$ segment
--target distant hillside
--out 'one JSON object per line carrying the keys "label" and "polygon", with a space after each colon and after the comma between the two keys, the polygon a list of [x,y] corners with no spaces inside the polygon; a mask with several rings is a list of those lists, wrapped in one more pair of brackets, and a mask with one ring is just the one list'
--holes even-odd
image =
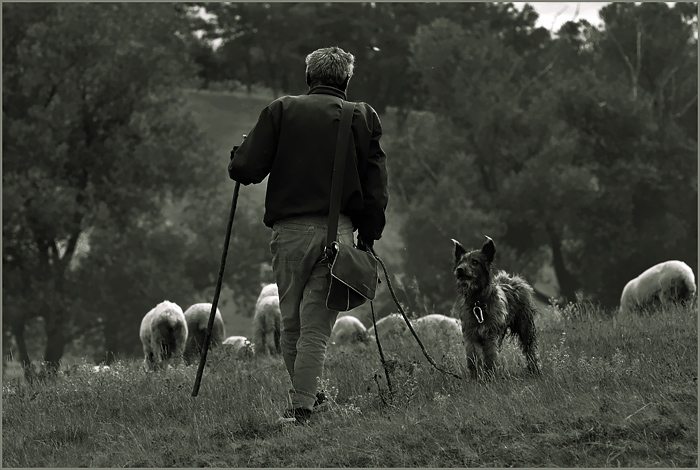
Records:
{"label": "distant hillside", "polygon": [[224,163],[228,161],[230,149],[241,141],[243,134],[247,134],[255,124],[262,109],[272,100],[272,96],[265,96],[261,94],[255,94],[250,96],[243,92],[212,92],[193,90],[187,90],[187,97],[189,108],[197,118],[202,130],[211,138],[217,153],[217,158],[221,158]]}
{"label": "distant hillside", "polygon": [[[274,97],[263,92],[254,92],[251,96],[244,92],[214,92],[194,90],[186,90],[188,108],[194,115],[200,128],[209,139],[213,151],[212,160],[212,171],[221,171],[221,179],[222,191],[231,191],[234,185],[228,177],[226,169],[229,161],[231,148],[241,142],[243,134],[248,134],[256,122],[261,111]],[[386,263],[392,275],[401,274],[404,252],[404,244],[399,234],[401,227],[401,216],[392,210],[391,200],[387,216],[388,221],[382,238],[376,245],[377,252]],[[248,318],[240,314],[236,315],[225,307],[231,302],[229,290],[224,286],[219,303],[226,326],[228,335],[249,335],[250,322]],[[267,180],[258,185],[252,185],[242,188],[239,204],[252,205],[259,211],[261,223],[264,209],[264,199]],[[368,311],[356,312],[362,316],[369,315]],[[220,208],[225,212],[229,208]],[[204,299],[200,301],[212,301]]]}
{"label": "distant hillside", "polygon": [[[241,143],[242,135],[249,133],[255,124],[262,109],[276,97],[266,91],[257,91],[250,95],[245,92],[215,92],[196,90],[186,90],[188,107],[195,117],[200,127],[210,140],[213,151],[212,160],[212,171],[221,171],[222,190],[232,189],[233,185],[226,172],[232,147]],[[395,198],[391,198],[387,215],[387,224],[383,237],[376,245],[377,253],[386,263],[392,275],[401,274],[405,260],[405,246],[400,234],[404,217],[396,210]],[[251,185],[242,190],[240,204],[253,204],[259,212],[261,221],[264,209],[264,198],[267,179],[259,185]],[[556,296],[558,291],[551,266],[544,266],[537,280],[531,280],[538,290],[548,296]],[[369,318],[369,308],[365,306],[355,313],[364,320]],[[225,313],[225,306],[228,300],[225,291],[222,295],[222,313]],[[389,160],[392,158],[391,147],[385,145]],[[382,120],[394,119],[391,113],[387,113]],[[387,288],[380,286],[380,291]]]}
{"label": "distant hillside", "polygon": [[[239,144],[243,134],[247,134],[255,124],[262,109],[275,98],[271,95],[261,92],[255,93],[251,96],[243,92],[212,92],[191,90],[186,93],[190,108],[198,119],[199,125],[211,140],[215,153],[212,158],[222,169],[223,179],[230,182],[225,170],[228,163],[232,147]],[[400,214],[393,213],[390,200],[387,226],[383,238],[376,244],[379,255],[386,253],[384,257],[386,262],[393,264],[400,263],[400,256],[397,252],[404,247],[397,232],[400,228]],[[256,187],[246,187],[245,192],[254,192],[259,191],[260,210],[262,211],[266,181]]]}
{"label": "distant hillside", "polygon": [[[248,134],[255,124],[262,109],[275,98],[272,94],[260,91],[249,95],[244,92],[215,92],[192,90],[187,92],[188,107],[195,116],[200,127],[209,138],[213,150],[212,161],[212,171],[221,171],[222,191],[232,191],[233,185],[227,174],[226,169],[232,147],[239,144],[243,134]],[[401,277],[406,254],[404,241],[400,235],[405,218],[397,209],[397,195],[391,196],[387,216],[387,224],[382,239],[377,242],[375,247],[378,254],[385,262],[391,275]],[[248,334],[244,329],[249,326],[249,319],[240,313],[234,317],[234,312],[225,307],[231,302],[229,289],[224,285],[220,303],[229,334]],[[254,206],[262,221],[266,180],[261,185],[249,185],[242,190],[239,205]],[[554,296],[558,292],[551,267],[545,265],[538,279],[532,280],[535,287],[547,296]],[[383,314],[397,310],[389,296],[384,282],[380,287],[375,308]],[[366,322],[370,322],[369,304],[351,312]],[[389,170],[391,179],[391,164],[396,155],[392,155],[389,138],[384,146],[388,156]],[[390,112],[381,117],[385,122],[394,118]],[[411,282],[405,278],[403,283],[396,282],[394,286]],[[228,208],[220,208],[224,213]],[[230,329],[227,325],[237,325]],[[417,294],[406,292],[409,296]],[[385,129],[393,126],[385,125]]]}

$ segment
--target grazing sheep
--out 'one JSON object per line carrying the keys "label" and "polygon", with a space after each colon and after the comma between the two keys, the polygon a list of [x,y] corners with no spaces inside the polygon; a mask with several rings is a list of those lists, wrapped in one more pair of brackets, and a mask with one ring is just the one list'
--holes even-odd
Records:
{"label": "grazing sheep", "polygon": [[412,323],[415,331],[423,344],[429,351],[444,354],[456,347],[459,352],[463,346],[462,337],[461,321],[458,319],[439,314],[431,314],[421,317]]}
{"label": "grazing sheep", "polygon": [[[380,339],[380,343],[384,339],[394,338],[397,339],[403,337],[408,333],[410,335],[407,325],[403,317],[400,313],[393,313],[381,319],[376,322],[377,329]],[[370,338],[375,338],[375,328],[373,326],[368,329],[367,334]]]}
{"label": "grazing sheep", "polygon": [[682,261],[672,260],[652,266],[637,277],[629,281],[624,288],[620,300],[620,306],[621,312],[629,312],[647,306],[662,304],[669,302],[688,300],[694,296],[696,290],[694,274],[689,266]]}
{"label": "grazing sheep", "polygon": [[338,345],[364,343],[368,340],[367,334],[367,330],[362,322],[354,316],[350,315],[344,315],[336,320],[330,336],[330,343]]}
{"label": "grazing sheep", "polygon": [[[205,337],[211,311],[212,303],[198,303],[189,307],[184,313],[188,328],[188,335],[184,355],[185,361],[189,363],[195,361],[200,357]],[[211,333],[210,350],[220,345],[225,337],[225,328],[222,316],[218,308],[217,308]]]}
{"label": "grazing sheep", "polygon": [[256,306],[265,297],[275,296],[279,297],[278,286],[274,283],[265,285],[262,289],[261,292],[256,302]]}
{"label": "grazing sheep", "polygon": [[421,338],[425,337],[428,340],[438,342],[461,343],[462,334],[461,329],[461,321],[458,319],[439,314],[431,314],[422,317],[413,322],[414,329]]}
{"label": "grazing sheep", "polygon": [[281,353],[280,337],[281,321],[281,315],[278,296],[273,295],[260,298],[256,306],[253,321],[253,326],[254,332],[253,337],[253,341],[256,354],[263,355]]}
{"label": "grazing sheep", "polygon": [[226,350],[237,356],[242,357],[249,357],[253,355],[254,351],[253,345],[246,337],[242,336],[230,336],[223,341],[223,345]]}
{"label": "grazing sheep", "polygon": [[140,328],[140,336],[145,356],[144,365],[151,370],[162,369],[166,364],[183,356],[188,333],[187,323],[182,310],[177,304],[167,301],[163,301],[147,313],[142,320]]}

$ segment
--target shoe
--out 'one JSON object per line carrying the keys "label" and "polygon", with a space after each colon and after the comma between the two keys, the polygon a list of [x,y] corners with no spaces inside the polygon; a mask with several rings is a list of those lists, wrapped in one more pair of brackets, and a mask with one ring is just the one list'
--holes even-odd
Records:
{"label": "shoe", "polygon": [[322,390],[316,393],[316,399],[313,406],[313,411],[316,412],[320,411],[328,407],[329,403],[324,390]]}
{"label": "shoe", "polygon": [[279,418],[278,422],[283,424],[286,423],[293,423],[296,421],[296,417],[294,415],[294,410],[292,409],[287,409],[281,417]]}
{"label": "shoe", "polygon": [[302,408],[298,408],[294,410],[294,415],[296,419],[296,424],[306,424],[310,417],[311,417],[312,411],[307,409]]}
{"label": "shoe", "polygon": [[301,425],[306,424],[312,413],[312,411],[307,409],[301,408],[297,408],[295,409],[287,409],[284,413],[279,419],[278,422],[284,424],[290,424]]}

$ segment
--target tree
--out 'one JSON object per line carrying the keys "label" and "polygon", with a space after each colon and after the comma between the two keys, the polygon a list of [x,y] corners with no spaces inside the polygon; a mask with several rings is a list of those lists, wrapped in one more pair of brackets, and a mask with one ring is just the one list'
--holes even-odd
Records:
{"label": "tree", "polygon": [[[93,314],[91,307],[81,301],[82,287],[74,262],[80,238],[105,231],[128,232],[133,225],[157,213],[164,198],[198,185],[203,176],[199,163],[204,156],[193,124],[180,108],[174,90],[194,73],[185,51],[190,23],[181,5],[152,4],[4,4],[3,9],[4,70],[3,75],[3,304],[10,306],[10,313],[2,323],[12,329],[19,346],[23,341],[23,327],[29,317],[44,317],[47,337],[44,359],[55,370],[81,316]],[[30,358],[24,353],[21,361],[27,366]]]}
{"label": "tree", "polygon": [[[505,268],[515,266],[518,256],[514,248],[539,252],[545,228],[535,231],[542,217],[520,217],[507,224],[507,215],[523,213],[512,207],[510,188],[517,184],[513,175],[523,174],[529,160],[542,151],[545,144],[546,111],[539,109],[543,102],[532,102],[543,87],[537,79],[551,67],[545,63],[533,77],[516,49],[508,44],[484,21],[467,29],[448,19],[438,19],[428,26],[420,26],[412,44],[412,63],[426,90],[428,113],[419,116],[401,137],[405,144],[401,150],[392,147],[392,151],[406,156],[400,168],[392,167],[392,172],[411,209],[407,226],[410,266],[422,289],[447,302],[454,290],[449,272],[450,238],[457,238],[468,244],[480,244],[485,234],[506,242],[499,243],[499,256]],[[531,266],[529,273],[534,274],[538,266]],[[534,235],[523,240],[522,233]],[[539,111],[533,119],[532,110]]]}
{"label": "tree", "polygon": [[[523,273],[532,280],[542,262],[553,263],[562,295],[571,300],[583,295],[609,306],[615,305],[625,282],[653,264],[666,259],[685,259],[693,266],[697,257],[697,182],[696,137],[682,121],[686,108],[695,106],[696,90],[689,85],[696,78],[697,62],[692,33],[691,12],[682,9],[669,13],[631,5],[608,7],[618,14],[602,32],[584,22],[565,24],[552,42],[530,39],[531,48],[518,47],[485,18],[468,29],[451,17],[419,28],[411,44],[411,61],[426,92],[425,113],[411,113],[406,131],[397,130],[390,151],[403,157],[399,165],[390,167],[395,192],[403,195],[408,221],[405,226],[410,271],[435,302],[447,303],[453,292],[448,263],[449,237],[479,247],[485,233],[498,241],[500,267]],[[656,69],[651,90],[618,71],[630,69],[611,35],[627,49],[620,37],[651,37],[665,37],[661,44],[643,42],[642,65],[646,54],[666,61]],[[638,16],[648,22],[630,21]],[[629,27],[641,33],[629,35]]]}

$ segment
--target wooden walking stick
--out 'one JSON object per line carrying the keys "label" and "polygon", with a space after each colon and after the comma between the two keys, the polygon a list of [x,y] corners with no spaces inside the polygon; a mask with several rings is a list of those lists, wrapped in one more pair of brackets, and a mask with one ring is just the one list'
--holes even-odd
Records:
{"label": "wooden walking stick", "polygon": [[200,361],[195,380],[192,396],[196,397],[198,393],[209,347],[211,340],[211,333],[213,326],[221,289],[227,255],[232,229],[232,225],[235,213],[240,186],[240,182],[236,182],[235,184],[224,245],[221,260],[219,272],[213,301],[203,345],[201,355]]}

